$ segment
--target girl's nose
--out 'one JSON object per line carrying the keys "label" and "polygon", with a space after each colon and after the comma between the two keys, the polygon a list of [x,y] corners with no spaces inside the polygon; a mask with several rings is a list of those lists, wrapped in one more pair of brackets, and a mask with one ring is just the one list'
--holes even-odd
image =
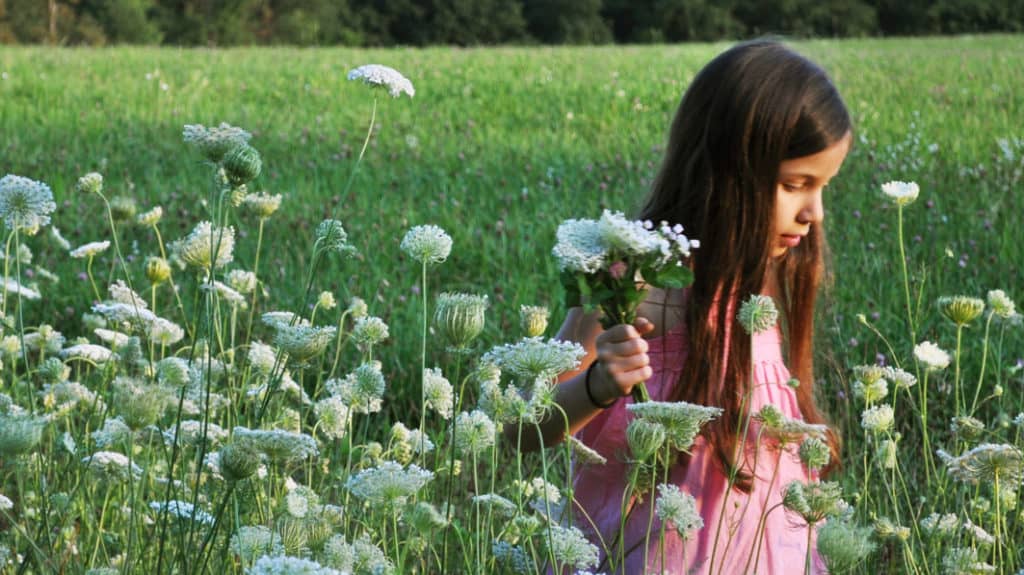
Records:
{"label": "girl's nose", "polygon": [[798,218],[801,223],[806,223],[810,224],[819,223],[824,219],[823,194],[821,188],[812,193],[798,215]]}

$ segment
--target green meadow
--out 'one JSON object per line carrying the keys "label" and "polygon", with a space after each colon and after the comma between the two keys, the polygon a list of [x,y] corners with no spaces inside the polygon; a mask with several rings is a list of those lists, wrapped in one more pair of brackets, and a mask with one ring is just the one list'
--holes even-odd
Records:
{"label": "green meadow", "polygon": [[[383,410],[360,436],[385,435],[395,420],[413,427],[420,418],[421,267],[398,247],[409,227],[433,223],[449,233],[454,245],[447,261],[429,269],[428,306],[441,290],[488,295],[487,323],[474,351],[520,338],[519,306],[540,304],[551,309],[550,337],[565,315],[553,248],[557,225],[570,217],[598,217],[603,209],[636,209],[658,168],[672,114],[694,73],[728,44],[667,46],[445,48],[372,50],[269,48],[209,49],[134,48],[74,49],[0,47],[0,171],[48,183],[57,203],[51,222],[73,246],[112,238],[104,202],[74,190],[80,175],[102,172],[106,197],[116,204],[134,202],[138,213],[162,205],[160,231],[165,242],[185,237],[197,223],[219,213],[209,163],[182,142],[183,125],[228,123],[248,130],[264,161],[262,173],[247,189],[283,195],[282,204],[263,229],[258,312],[302,307],[316,226],[327,217],[342,221],[358,256],[325,258],[314,275],[311,292],[331,291],[340,309],[316,312],[330,326],[355,296],[390,326],[390,338],[372,351],[388,382]],[[902,473],[878,472],[873,461],[879,441],[860,428],[864,400],[855,393],[853,366],[879,362],[915,371],[914,344],[927,340],[958,356],[957,364],[918,381],[931,387],[927,398],[930,444],[956,455],[982,443],[1022,445],[1024,410],[1024,345],[1019,318],[989,322],[990,311],[960,331],[938,312],[940,296],[965,295],[983,299],[996,288],[1022,303],[1024,168],[1024,36],[970,37],[799,41],[789,45],[821,64],[835,80],[855,120],[855,146],[825,196],[831,272],[818,313],[817,384],[820,401],[844,439],[843,468],[833,476],[865,525],[882,515],[913,529],[909,540],[874,534],[875,552],[853,572],[940,574],[948,545],[977,551],[977,559],[1010,574],[1024,567],[1024,505],[1019,492],[994,494],[985,486],[925,477],[919,391],[895,407]],[[70,340],[92,335],[81,318],[95,298],[83,259],[71,259],[46,230],[21,240],[33,251],[20,282],[37,287],[43,298],[18,305],[26,331],[48,323]],[[81,556],[61,558],[71,574],[111,564],[129,572],[158,564],[137,542],[148,531],[126,515],[80,533]],[[99,289],[128,271],[137,292],[150,299],[143,261],[159,251],[154,233],[127,220],[117,227],[124,268],[110,248],[91,264]],[[71,535],[38,536],[12,528],[28,504],[22,500],[0,524],[0,542],[24,556],[57,556]],[[932,512],[955,513],[999,536],[995,545],[978,543],[964,535],[944,544],[913,527]],[[369,62],[392,66],[413,81],[416,96],[395,98],[345,78],[350,69]],[[415,546],[387,548],[400,531],[369,530],[401,572],[438,572],[444,559],[414,558]],[[0,492],[12,499],[42,475],[66,490],[56,471],[0,461]],[[249,270],[256,255],[257,220],[241,210],[226,209],[226,222],[236,228],[235,264]],[[881,193],[881,184],[893,180],[918,182],[921,196],[901,211],[909,285],[904,283],[897,207]],[[2,392],[24,398],[35,397],[15,382],[28,368],[5,356]],[[88,434],[109,415],[96,410],[75,427],[81,456],[93,451]],[[426,366],[454,362],[432,326],[426,338]],[[251,564],[216,549],[211,562],[236,573]],[[185,315],[201,314],[199,291],[183,287]],[[970,415],[983,426],[968,437],[952,418]],[[366,358],[350,346],[343,351],[344,374]],[[165,285],[158,296],[171,319],[181,320]],[[53,426],[40,444],[53,451],[65,424]],[[484,572],[497,568],[485,550],[471,556]],[[321,374],[298,379],[310,393],[321,390]],[[71,506],[84,518],[89,503],[73,495]],[[209,538],[226,549],[230,527]],[[962,384],[968,410],[951,400]],[[112,497],[144,499],[133,487]],[[908,298],[917,339],[908,335]],[[344,490],[320,491],[324,503]],[[176,282],[195,281],[175,267]],[[183,558],[182,571],[200,572]],[[257,318],[256,334],[269,337]],[[47,572],[39,561],[28,572]],[[221,501],[211,494],[207,511]]]}

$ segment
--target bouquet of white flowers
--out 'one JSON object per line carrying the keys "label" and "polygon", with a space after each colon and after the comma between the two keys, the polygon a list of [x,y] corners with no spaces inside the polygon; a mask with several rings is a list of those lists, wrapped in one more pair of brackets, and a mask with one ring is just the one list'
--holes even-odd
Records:
{"label": "bouquet of white flowers", "polygon": [[[636,309],[644,299],[648,287],[669,288],[683,288],[692,283],[692,272],[683,262],[699,244],[697,240],[686,238],[680,224],[672,225],[662,221],[657,227],[651,221],[630,221],[622,213],[605,210],[599,220],[573,219],[564,221],[557,230],[557,242],[553,250],[561,271],[561,280],[566,292],[566,307],[583,305],[587,311],[602,310],[601,324],[605,328],[620,324],[632,324],[636,317]],[[647,400],[646,388],[640,384],[633,393],[636,400]]]}

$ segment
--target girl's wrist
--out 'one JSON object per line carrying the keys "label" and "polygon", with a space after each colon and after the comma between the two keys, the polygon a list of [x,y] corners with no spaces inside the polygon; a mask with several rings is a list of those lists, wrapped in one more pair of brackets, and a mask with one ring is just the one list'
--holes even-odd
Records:
{"label": "girl's wrist", "polygon": [[584,386],[588,399],[593,407],[603,410],[612,407],[618,400],[620,396],[616,394],[609,399],[602,400],[601,394],[595,391],[597,388],[593,372],[600,362],[596,360],[587,367],[584,382]]}

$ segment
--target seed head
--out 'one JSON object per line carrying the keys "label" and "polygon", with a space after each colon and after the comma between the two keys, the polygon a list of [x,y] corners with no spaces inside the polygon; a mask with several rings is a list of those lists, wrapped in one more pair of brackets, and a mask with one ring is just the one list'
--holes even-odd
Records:
{"label": "seed head", "polygon": [[434,317],[434,322],[446,339],[451,343],[454,348],[461,349],[469,345],[482,331],[485,323],[485,312],[489,304],[487,297],[470,294],[443,292],[438,297]]}

